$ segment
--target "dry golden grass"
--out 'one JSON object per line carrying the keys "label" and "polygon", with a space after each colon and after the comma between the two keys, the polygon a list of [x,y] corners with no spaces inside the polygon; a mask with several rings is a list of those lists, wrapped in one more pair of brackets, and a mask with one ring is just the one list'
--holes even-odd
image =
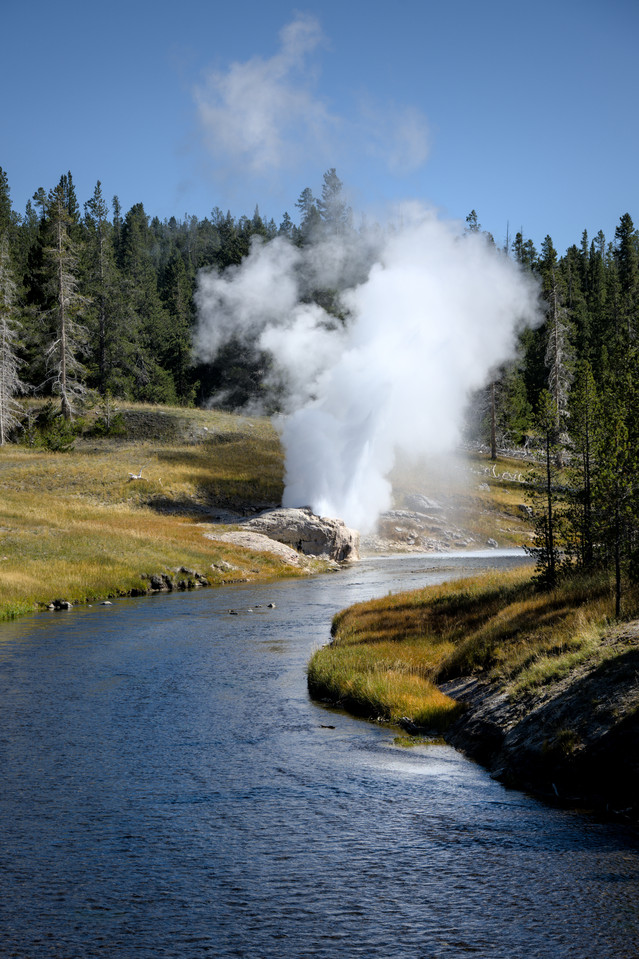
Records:
{"label": "dry golden grass", "polygon": [[437,684],[456,677],[477,674],[502,682],[514,697],[566,674],[573,666],[598,652],[612,611],[611,586],[603,576],[568,580],[551,593],[539,593],[528,571],[519,569],[505,574],[490,574],[359,604],[338,614],[334,619],[332,644],[316,652],[309,665],[309,685],[314,695],[339,702],[356,712],[395,721],[405,715],[418,725],[443,729],[457,713],[458,706],[437,689]]}
{"label": "dry golden grass", "polygon": [[[126,593],[146,586],[142,576],[184,567],[195,568],[214,581],[223,575],[209,568],[223,559],[239,568],[234,573],[224,572],[224,580],[295,574],[271,555],[257,554],[205,539],[197,525],[198,509],[215,511],[215,507],[276,503],[281,499],[283,460],[277,436],[268,421],[199,410],[188,411],[136,406],[132,410],[141,420],[132,436],[116,439],[86,436],[77,440],[73,452],[57,453],[18,446],[0,448],[0,619],[38,608],[59,596],[76,603]],[[128,475],[142,469],[142,479],[132,481]]]}

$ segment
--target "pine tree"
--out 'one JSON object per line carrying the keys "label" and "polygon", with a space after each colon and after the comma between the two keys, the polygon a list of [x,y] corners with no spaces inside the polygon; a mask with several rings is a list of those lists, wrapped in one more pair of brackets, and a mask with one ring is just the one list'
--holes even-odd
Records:
{"label": "pine tree", "polygon": [[139,203],[133,206],[126,215],[122,229],[119,263],[124,279],[125,314],[127,329],[127,339],[131,346],[129,361],[135,397],[148,402],[174,402],[176,398],[172,376],[161,364],[161,359],[170,331],[169,317],[161,301],[158,290],[158,279],[152,256],[154,240],[143,205]]}
{"label": "pine tree", "polygon": [[122,228],[123,224],[121,205],[118,196],[114,195],[112,199],[112,205],[113,215],[112,219],[113,233],[113,244],[116,262],[119,260]]}
{"label": "pine tree", "polygon": [[219,238],[219,244],[216,254],[216,265],[223,270],[232,265],[239,265],[249,252],[248,237],[241,237],[236,223],[229,209],[225,216],[219,208],[212,210],[213,222]]}
{"label": "pine tree", "polygon": [[516,235],[511,247],[514,258],[525,270],[533,270],[537,262],[537,252],[531,239],[524,240],[523,234],[520,230]]}
{"label": "pine tree", "polygon": [[615,584],[615,615],[619,617],[621,610],[623,568],[632,553],[633,529],[635,525],[634,509],[637,475],[637,452],[631,439],[628,411],[628,395],[617,389],[608,389],[603,390],[601,407],[604,428],[598,431],[596,455],[598,463],[593,492],[599,519],[599,535],[608,552],[609,564],[613,567]]}
{"label": "pine tree", "polygon": [[5,235],[9,240],[10,232],[14,224],[8,180],[7,176],[4,170],[0,166],[0,236]]}
{"label": "pine tree", "polygon": [[614,257],[618,273],[620,292],[620,305],[621,315],[625,336],[625,342],[629,345],[633,344],[637,333],[639,306],[639,237],[635,229],[630,215],[626,213],[621,218],[615,232],[616,244],[614,252]]}
{"label": "pine tree", "polygon": [[544,588],[551,589],[557,584],[561,565],[560,550],[559,545],[563,519],[558,507],[557,496],[557,465],[559,445],[559,434],[557,426],[557,411],[551,394],[545,389],[540,395],[538,408],[536,414],[536,424],[542,443],[543,458],[541,471],[534,476],[531,492],[535,514],[534,545],[526,549],[536,558],[536,578]]}
{"label": "pine tree", "polygon": [[343,234],[349,231],[352,225],[352,210],[344,200],[343,183],[337,175],[335,168],[331,168],[324,173],[321,198],[316,201],[316,207],[323,222],[333,234]]}
{"label": "pine tree", "polygon": [[[556,253],[551,238],[547,235],[542,246],[543,258],[541,262],[542,278],[542,292],[547,304],[546,324],[547,334],[545,360],[548,373],[548,389],[552,397],[556,416],[556,428],[559,432],[566,418],[573,363],[574,359],[571,338],[572,331],[568,311],[564,304],[564,292],[559,273]],[[557,454],[561,465],[561,446],[557,445]]]}
{"label": "pine tree", "polygon": [[481,226],[478,220],[477,212],[473,209],[466,217],[466,223],[465,232],[470,233],[479,233],[481,229]]}
{"label": "pine tree", "polygon": [[101,184],[98,180],[93,195],[85,205],[84,225],[87,237],[84,252],[84,282],[83,291],[91,300],[86,320],[89,333],[90,363],[93,381],[103,397],[109,391],[117,394],[122,389],[123,381],[122,371],[127,353],[125,346],[126,336],[122,321],[123,316],[121,290],[121,280],[115,264],[115,253],[113,245],[113,229],[108,219],[108,208],[102,193]]}
{"label": "pine tree", "polygon": [[568,427],[571,453],[570,483],[569,538],[571,542],[570,552],[574,555],[579,567],[588,570],[596,565],[596,527],[593,489],[596,475],[596,454],[598,435],[601,425],[601,418],[599,397],[591,366],[587,360],[580,360],[570,395]]}
{"label": "pine tree", "polygon": [[530,430],[532,422],[532,408],[528,400],[521,365],[517,362],[512,362],[505,367],[501,373],[498,383],[496,410],[496,442],[505,447],[510,448],[519,446],[524,442]]}
{"label": "pine tree", "polygon": [[192,367],[192,283],[187,273],[183,258],[176,250],[166,268],[161,285],[162,298],[170,317],[170,325],[168,335],[163,347],[163,366],[171,372],[177,395],[183,403],[193,402],[193,390],[190,374]]}
{"label": "pine tree", "polygon": [[19,376],[20,363],[17,353],[17,344],[20,327],[16,314],[16,285],[13,277],[7,232],[0,233],[0,445],[5,445],[11,430],[18,425],[21,408],[16,399],[17,395],[25,391],[25,387]]}
{"label": "pine tree", "polygon": [[289,239],[293,239],[295,227],[287,211],[284,214],[278,230],[278,234],[286,237]]}
{"label": "pine tree", "polygon": [[86,391],[83,381],[85,371],[80,358],[86,347],[86,331],[79,321],[80,313],[87,304],[87,299],[78,293],[78,272],[79,254],[78,247],[71,237],[70,232],[72,221],[68,211],[68,195],[67,186],[62,178],[58,186],[51,191],[48,197],[48,220],[47,224],[49,244],[44,251],[45,260],[49,273],[49,290],[52,296],[52,304],[49,314],[55,319],[52,335],[46,351],[47,366],[49,370],[48,381],[54,393],[60,396],[60,410],[65,420],[70,420]]}
{"label": "pine tree", "polygon": [[304,245],[311,242],[317,234],[319,228],[322,221],[319,209],[316,201],[310,188],[306,187],[301,193],[295,205],[300,212],[301,217],[297,235],[299,245]]}

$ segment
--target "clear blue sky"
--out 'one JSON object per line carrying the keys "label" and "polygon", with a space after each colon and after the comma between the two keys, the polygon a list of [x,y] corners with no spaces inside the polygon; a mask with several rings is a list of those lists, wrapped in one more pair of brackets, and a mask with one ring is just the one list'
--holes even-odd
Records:
{"label": "clear blue sky", "polygon": [[38,186],[50,189],[70,169],[82,205],[100,178],[106,198],[118,194],[124,212],[140,201],[151,216],[208,215],[214,206],[251,215],[255,206],[279,223],[285,209],[296,219],[295,200],[306,185],[319,194],[324,171],[333,165],[350,190],[354,207],[375,216],[387,201],[414,199],[439,207],[443,216],[463,219],[473,207],[499,244],[520,229],[538,245],[549,232],[560,254],[587,229],[591,237],[601,228],[611,240],[620,216],[628,211],[639,226],[639,74],[637,67],[639,4],[636,0],[545,0],[535,3],[465,0],[328,0],[293,3],[282,0],[181,0],[117,0],[99,5],[80,0],[9,0],[2,13],[0,164],[8,175],[14,209],[20,213]]}

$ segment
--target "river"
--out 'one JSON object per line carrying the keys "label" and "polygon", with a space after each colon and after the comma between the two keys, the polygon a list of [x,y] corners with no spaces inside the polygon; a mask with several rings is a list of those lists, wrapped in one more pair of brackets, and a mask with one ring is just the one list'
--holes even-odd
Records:
{"label": "river", "polygon": [[602,823],[576,812],[551,809],[519,792],[507,790],[454,750],[441,744],[402,749],[394,740],[397,732],[312,704],[306,690],[305,666],[312,651],[327,641],[332,614],[353,602],[515,559],[491,556],[374,558],[332,575],[264,585],[242,585],[141,599],[32,617],[0,627],[0,955],[44,959],[240,957],[303,959],[409,959],[471,955],[493,959],[629,959],[639,954],[639,857],[635,833],[620,825]]}

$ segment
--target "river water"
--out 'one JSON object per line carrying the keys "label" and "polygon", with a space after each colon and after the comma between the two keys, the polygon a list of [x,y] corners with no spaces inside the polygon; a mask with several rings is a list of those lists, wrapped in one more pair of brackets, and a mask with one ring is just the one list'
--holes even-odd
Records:
{"label": "river water", "polygon": [[162,596],[33,617],[0,628],[0,955],[35,959],[245,957],[408,959],[472,955],[494,959],[621,959],[639,956],[638,849],[634,833],[574,812],[552,810],[521,793],[504,789],[479,767],[444,745],[402,748],[394,743],[396,732],[312,704],[306,692],[305,665],[312,651],[327,641],[332,614],[355,601],[432,582],[500,561],[493,553],[488,558],[418,557],[371,559],[333,575],[258,586],[247,585]]}

